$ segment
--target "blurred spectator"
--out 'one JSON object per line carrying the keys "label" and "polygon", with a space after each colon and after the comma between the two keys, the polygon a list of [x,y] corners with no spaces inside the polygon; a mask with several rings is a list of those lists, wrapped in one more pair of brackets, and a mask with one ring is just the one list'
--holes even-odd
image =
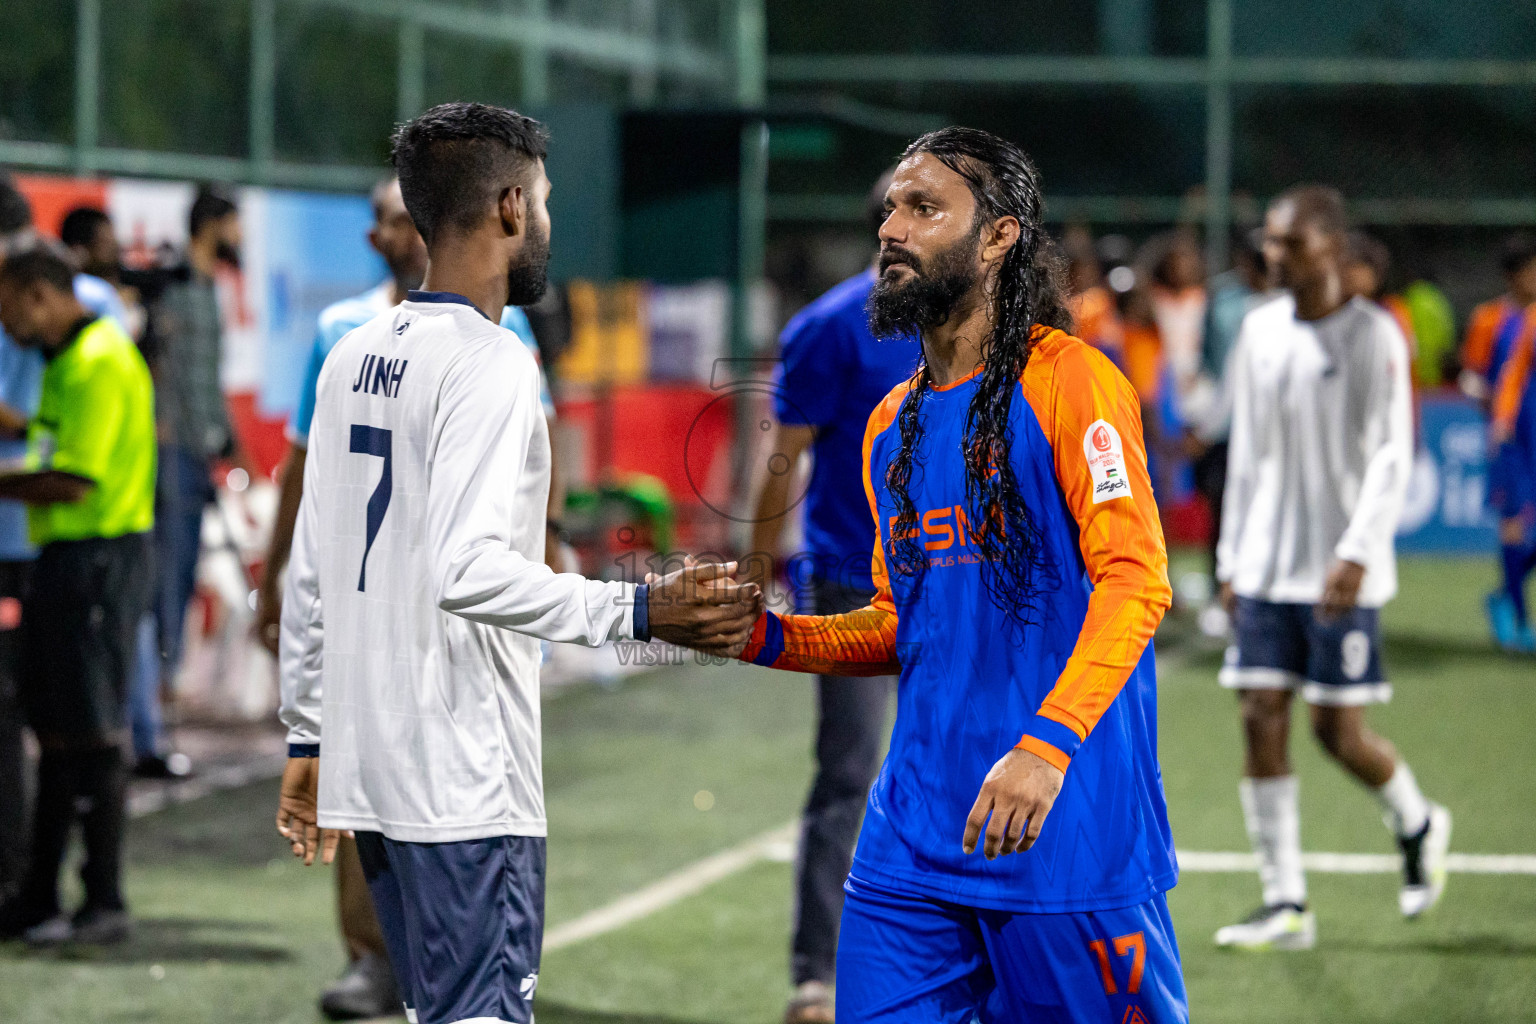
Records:
{"label": "blurred spectator", "polygon": [[1341,266],[1345,294],[1349,297],[1360,297],[1376,303],[1392,315],[1408,344],[1411,353],[1416,352],[1417,344],[1412,321],[1407,305],[1399,296],[1387,293],[1388,278],[1392,267],[1391,250],[1380,240],[1362,231],[1353,230],[1348,233]]}
{"label": "blurred spectator", "polygon": [[1067,230],[1062,246],[1067,256],[1072,310],[1076,323],[1078,336],[1105,354],[1124,370],[1124,335],[1114,292],[1107,286],[1091,235],[1085,227],[1077,226]]}
{"label": "blurred spectator", "polygon": [[1506,282],[1506,292],[1477,306],[1472,313],[1460,354],[1461,372],[1458,383],[1464,393],[1478,400],[1487,400],[1503,353],[1507,354],[1519,329],[1519,323],[1526,308],[1536,302],[1536,234],[1521,232],[1509,236],[1503,244],[1500,256],[1500,266]]}
{"label": "blurred spectator", "polygon": [[210,470],[215,459],[233,454],[236,445],[221,384],[222,328],[214,274],[220,261],[238,264],[242,230],[235,202],[210,187],[197,192],[190,210],[186,265],[176,271],[151,308],[147,344],[157,389],[157,423],[160,442],[154,541],[156,581],[151,613],[140,629],[139,656],[132,696],[132,720],[136,775],[166,778],[174,765],[166,757],[159,696],[172,682],[182,654],[186,610],[194,589],[204,509],[216,496]]}
{"label": "blurred spectator", "polygon": [[[27,469],[0,477],[0,496],[27,502],[31,539],[40,546],[22,627],[21,688],[26,714],[41,749],[29,865],[19,894],[0,907],[0,935],[39,944],[114,942],[126,937],[130,923],[120,888],[126,788],[122,746],[125,704],[135,628],[148,600],[149,578],[147,533],[152,528],[155,455],[154,401],[150,375],[136,347],[113,319],[90,312],[74,293],[74,270],[62,250],[39,243],[8,256],[0,270],[0,323],[19,344],[41,351],[47,361],[36,415],[27,426]],[[86,854],[81,870],[86,902],[72,917],[62,914],[57,881],[75,818],[80,818]],[[5,424],[14,427],[14,412],[5,411]]]}
{"label": "blurred spectator", "polygon": [[1346,292],[1375,302],[1391,314],[1409,344],[1413,382],[1417,388],[1437,387],[1443,380],[1454,344],[1454,318],[1449,302],[1440,290],[1428,281],[1416,280],[1397,293],[1391,289],[1393,263],[1390,249],[1381,241],[1361,231],[1351,231],[1348,237],[1343,267]]}
{"label": "blurred spectator", "polygon": [[1409,283],[1402,291],[1401,298],[1412,326],[1417,347],[1413,370],[1414,381],[1420,388],[1438,388],[1454,371],[1455,347],[1455,321],[1453,308],[1443,291],[1430,281],[1418,279]]}
{"label": "blurred spectator", "polygon": [[1193,233],[1181,230],[1148,248],[1163,247],[1152,265],[1149,298],[1161,345],[1162,356],[1173,390],[1169,397],[1172,413],[1182,421],[1193,422],[1203,416],[1213,400],[1215,386],[1201,374],[1201,334],[1206,304],[1203,253]]}
{"label": "blurred spectator", "polygon": [[68,212],[62,221],[60,239],[73,255],[80,270],[114,283],[120,272],[120,249],[110,221],[105,211],[92,207],[77,207]]}
{"label": "blurred spectator", "polygon": [[[1216,384],[1215,399],[1206,415],[1198,422],[1187,425],[1188,437],[1187,453],[1192,457],[1196,491],[1205,498],[1213,523],[1208,550],[1214,580],[1217,537],[1223,513],[1232,399],[1230,360],[1245,315],[1265,298],[1268,282],[1262,251],[1262,232],[1258,229],[1234,234],[1231,249],[1234,267],[1211,280],[1202,336],[1201,373]],[[1201,615],[1201,629],[1213,636],[1226,636],[1229,620],[1219,601],[1214,603]]]}
{"label": "blurred spectator", "polygon": [[97,277],[111,285],[117,292],[124,308],[123,325],[131,337],[137,340],[143,335],[146,314],[140,302],[137,289],[123,283],[120,245],[109,217],[103,210],[84,205],[70,210],[62,220],[59,239],[70,251],[83,273]]}
{"label": "blurred spectator", "polygon": [[[24,752],[22,742],[23,717],[19,693],[20,624],[32,567],[37,552],[29,538],[25,505],[16,500],[0,500],[0,901],[19,884],[26,860],[27,826]],[[36,411],[45,367],[41,352],[20,347],[0,327],[0,405],[14,411],[15,421],[8,424],[12,435]],[[0,267],[8,254],[36,243],[30,205],[8,177],[0,172]],[[97,279],[78,272],[72,279],[76,298],[97,316],[121,317],[123,309],[110,288]],[[27,453],[24,440],[0,436],[0,463],[20,461]]]}
{"label": "blurred spectator", "polygon": [[1170,443],[1177,440],[1177,429],[1169,414],[1173,392],[1161,337],[1155,317],[1150,289],[1137,283],[1120,295],[1119,306],[1123,340],[1123,370],[1140,399],[1144,438],[1148,455],[1148,467],[1155,489],[1161,497],[1171,493],[1174,485],[1173,471],[1176,454],[1169,450]]}

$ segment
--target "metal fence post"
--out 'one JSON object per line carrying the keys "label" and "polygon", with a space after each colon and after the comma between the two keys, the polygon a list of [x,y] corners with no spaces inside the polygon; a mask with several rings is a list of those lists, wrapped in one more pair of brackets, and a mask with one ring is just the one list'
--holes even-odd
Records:
{"label": "metal fence post", "polygon": [[424,27],[417,21],[407,16],[402,18],[398,26],[397,92],[397,121],[404,123],[421,113],[425,105],[425,80]]}
{"label": "metal fence post", "polygon": [[1233,154],[1232,53],[1232,0],[1207,0],[1207,101],[1206,105],[1205,218],[1207,273],[1212,277],[1228,269]]}
{"label": "metal fence post", "polygon": [[275,81],[276,77],[275,32],[275,0],[252,0],[250,12],[250,83],[248,117],[248,154],[255,184],[270,184],[275,147]]}
{"label": "metal fence post", "polygon": [[548,25],[548,0],[527,0],[525,9],[528,16],[536,20],[539,31],[531,34],[527,42],[521,47],[521,73],[522,83],[520,103],[524,109],[536,109],[545,105],[550,101],[549,75],[549,51],[546,41]]}
{"label": "metal fence post", "polygon": [[99,121],[101,45],[101,0],[77,0],[74,118],[74,143],[73,164],[77,173],[88,174],[95,170],[94,153],[99,139]]}

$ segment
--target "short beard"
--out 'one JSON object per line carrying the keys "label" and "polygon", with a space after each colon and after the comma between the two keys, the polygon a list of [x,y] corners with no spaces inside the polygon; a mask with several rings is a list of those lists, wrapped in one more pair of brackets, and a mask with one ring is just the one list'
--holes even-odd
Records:
{"label": "short beard", "polygon": [[[976,264],[980,231],[973,231],[966,237],[921,262],[912,254],[899,255],[889,260],[883,254],[880,263],[881,274],[867,304],[870,331],[875,337],[885,339],[915,336],[945,323],[963,297],[972,290],[981,276]],[[884,269],[895,263],[906,263],[916,274],[906,283],[891,283],[884,276]]]}
{"label": "short beard", "polygon": [[548,287],[548,266],[550,254],[548,237],[531,234],[525,244],[522,259],[508,268],[508,306],[533,306],[542,299]]}

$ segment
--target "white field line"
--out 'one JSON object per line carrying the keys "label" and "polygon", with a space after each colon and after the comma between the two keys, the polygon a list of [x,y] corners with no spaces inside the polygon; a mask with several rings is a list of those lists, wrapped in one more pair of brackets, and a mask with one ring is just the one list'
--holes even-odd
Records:
{"label": "white field line", "polygon": [[[614,931],[672,905],[721,880],[761,862],[785,862],[793,859],[799,823],[793,821],[741,844],[684,867],[650,885],[546,932],[544,950],[552,951]],[[1319,873],[1364,874],[1398,874],[1401,870],[1401,858],[1391,855],[1332,853],[1304,853],[1304,868]],[[1462,874],[1536,875],[1536,855],[1491,855],[1450,853],[1447,869]],[[1178,851],[1179,869],[1193,873],[1246,873],[1256,871],[1256,860],[1250,852]]]}
{"label": "white field line", "polygon": [[763,860],[773,851],[792,839],[799,823],[791,822],[738,845],[695,862],[643,888],[548,931],[545,936],[543,949],[549,952],[613,931],[665,908]]}
{"label": "white field line", "polygon": [[[1322,873],[1355,874],[1395,874],[1401,870],[1401,858],[1396,855],[1332,853],[1303,853],[1303,867],[1307,870]],[[1448,857],[1448,870],[1454,874],[1536,875],[1536,855],[1488,855],[1451,853]],[[1252,853],[1226,852],[1177,851],[1180,870],[1196,873],[1240,873],[1257,871],[1257,863]]]}

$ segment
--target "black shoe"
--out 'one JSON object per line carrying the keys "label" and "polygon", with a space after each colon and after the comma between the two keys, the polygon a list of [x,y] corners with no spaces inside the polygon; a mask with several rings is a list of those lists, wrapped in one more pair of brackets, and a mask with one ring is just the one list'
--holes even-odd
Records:
{"label": "black shoe", "polygon": [[39,910],[18,896],[0,904],[0,940],[12,940],[21,939],[26,932],[56,916],[57,910]]}
{"label": "black shoe", "polygon": [[100,945],[116,944],[126,940],[132,932],[132,922],[126,910],[121,908],[104,908],[86,906],[73,916],[70,941],[83,944]]}
{"label": "black shoe", "polygon": [[385,957],[369,954],[352,963],[344,974],[322,992],[319,1003],[321,1011],[331,1020],[356,1020],[398,1014],[402,1005],[390,963]]}

